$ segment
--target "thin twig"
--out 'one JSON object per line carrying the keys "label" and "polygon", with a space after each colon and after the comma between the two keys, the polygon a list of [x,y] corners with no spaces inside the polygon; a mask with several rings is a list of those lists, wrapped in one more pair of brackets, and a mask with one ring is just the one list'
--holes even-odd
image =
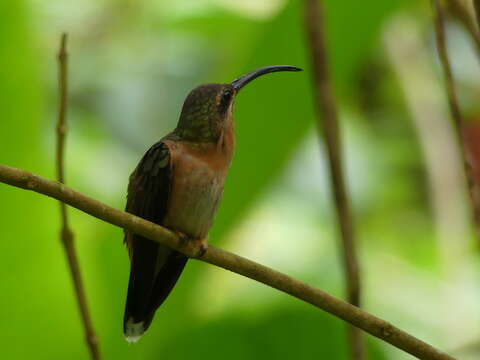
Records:
{"label": "thin twig", "polygon": [[455,129],[458,142],[461,148],[462,161],[468,183],[469,196],[471,203],[473,219],[477,229],[477,235],[480,235],[480,189],[474,178],[472,169],[468,158],[467,149],[464,143],[464,139],[463,135],[464,129],[464,124],[455,87],[455,82],[447,50],[445,28],[445,16],[443,8],[438,0],[432,0],[434,12],[434,17],[436,40],[438,53],[445,77],[446,88],[449,106]]}
{"label": "thin twig", "polygon": [[[479,20],[477,16],[477,23],[471,15],[469,11],[465,6],[460,0],[448,0],[447,2],[450,8],[456,16],[466,29],[472,38],[478,57],[480,57],[480,33],[479,28],[477,25]],[[479,0],[474,0],[476,8],[477,15],[478,17],[478,12]]]}
{"label": "thin twig", "polygon": [[[93,327],[87,304],[86,297],[78,260],[75,248],[73,232],[71,231],[68,220],[68,214],[65,203],[60,202],[61,221],[62,225],[60,237],[63,245],[68,262],[78,304],[85,332],[86,341],[90,351],[92,360],[100,360],[100,355],[97,338]],[[68,63],[67,59],[68,55],[66,50],[67,42],[67,34],[62,34],[60,49],[58,54],[59,74],[59,110],[58,114],[56,152],[57,178],[60,183],[65,183],[64,168],[65,140],[67,131],[66,116],[68,88],[67,77],[68,79]]]}
{"label": "thin twig", "polygon": [[[324,10],[318,0],[305,0],[305,24],[308,36],[311,54],[313,73],[313,81],[317,111],[321,116],[321,120],[318,116],[318,124],[319,136],[323,136],[327,146],[331,180],[335,201],[338,225],[340,230],[342,254],[345,271],[345,276],[347,291],[347,298],[350,303],[356,306],[360,306],[360,281],[358,260],[355,247],[354,228],[349,201],[346,189],[342,160],[342,149],[337,110],[335,105],[332,87],[330,81],[324,31]],[[357,328],[349,326],[348,330],[351,353],[351,359],[360,360],[364,358],[364,350],[362,334]]]}
{"label": "thin twig", "polygon": [[203,252],[199,242],[185,242],[173,231],[128,213],[118,210],[74,190],[61,183],[49,180],[32,173],[0,164],[0,182],[35,192],[54,198],[108,223],[115,225],[172,248],[188,256],[225,269],[252,279],[293,296],[348,322],[353,325],[420,359],[431,360],[454,360],[455,358],[446,354],[389,323],[375,316],[306,283],[288,276],[282,273],[247,259],[212,246]]}
{"label": "thin twig", "polygon": [[473,3],[475,14],[477,25],[478,28],[480,28],[480,0],[473,0]]}

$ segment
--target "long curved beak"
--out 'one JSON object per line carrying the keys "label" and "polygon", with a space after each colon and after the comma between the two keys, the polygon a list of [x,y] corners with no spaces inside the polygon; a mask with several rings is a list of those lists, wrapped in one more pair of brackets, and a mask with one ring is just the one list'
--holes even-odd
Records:
{"label": "long curved beak", "polygon": [[274,65],[272,66],[265,66],[250,72],[238,78],[231,82],[231,84],[237,92],[247,84],[258,77],[269,73],[283,71],[302,71],[302,69],[294,66],[286,65]]}

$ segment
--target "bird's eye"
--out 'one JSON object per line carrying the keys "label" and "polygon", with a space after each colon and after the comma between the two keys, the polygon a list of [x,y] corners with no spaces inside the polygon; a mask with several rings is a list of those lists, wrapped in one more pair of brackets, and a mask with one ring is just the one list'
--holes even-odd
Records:
{"label": "bird's eye", "polygon": [[225,90],[222,95],[221,102],[221,107],[225,109],[227,108],[231,99],[232,95],[232,91],[230,90]]}

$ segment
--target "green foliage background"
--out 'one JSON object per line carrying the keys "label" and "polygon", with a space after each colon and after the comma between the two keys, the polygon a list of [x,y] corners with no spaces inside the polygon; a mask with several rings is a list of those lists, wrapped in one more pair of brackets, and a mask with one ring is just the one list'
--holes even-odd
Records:
{"label": "green foliage background", "polygon": [[[293,237],[256,255],[254,248],[265,239],[261,231],[247,244],[256,259],[286,271],[342,297],[342,272],[336,255],[335,228],[325,167],[313,173],[308,166],[316,166],[316,158],[305,161],[305,149],[316,149],[309,62],[302,25],[302,1],[270,1],[269,11],[246,11],[248,2],[208,1],[60,1],[8,0],[0,2],[0,162],[54,178],[54,128],[56,109],[56,54],[61,32],[69,32],[70,92],[67,182],[72,187],[122,209],[128,176],[145,150],[174,126],[183,100],[190,89],[203,82],[226,82],[251,69],[268,64],[292,64],[306,69],[301,74],[279,74],[255,82],[238,97],[236,108],[237,150],[218,217],[209,241],[235,251],[235,232],[247,223],[259,226],[258,208],[283,214]],[[349,172],[366,286],[366,307],[445,349],[445,336],[433,317],[405,318],[401,309],[414,307],[415,290],[441,279],[428,200],[422,156],[399,89],[381,44],[386,22],[401,13],[415,14],[421,27],[429,18],[424,6],[407,1],[327,1],[329,45],[333,76],[345,126]],[[105,359],[269,358],[280,359],[346,359],[344,323],[294,299],[200,263],[190,263],[171,297],[158,312],[152,328],[138,344],[129,347],[121,335],[123,310],[129,265],[120,230],[72,209],[72,222],[92,314]],[[0,184],[0,343],[4,359],[86,359],[88,354],[59,237],[58,204],[47,198]],[[388,253],[414,269],[406,277],[426,276],[425,282],[406,282],[411,297],[392,305],[381,294],[392,287],[381,287],[390,278],[377,252]],[[283,247],[323,242],[315,261],[305,260],[302,253],[285,268],[274,257]],[[409,357],[368,337],[369,359],[405,358]],[[309,196],[310,188],[302,188],[302,180],[317,184],[312,175],[320,174],[317,192]],[[434,293],[418,308],[428,307]],[[464,296],[478,296],[478,287]],[[364,76],[374,84],[365,88]],[[307,225],[311,232],[299,231]],[[458,335],[458,345],[466,339]],[[308,239],[297,234],[315,235]],[[379,275],[386,281],[377,284]],[[280,236],[283,230],[272,230]]]}

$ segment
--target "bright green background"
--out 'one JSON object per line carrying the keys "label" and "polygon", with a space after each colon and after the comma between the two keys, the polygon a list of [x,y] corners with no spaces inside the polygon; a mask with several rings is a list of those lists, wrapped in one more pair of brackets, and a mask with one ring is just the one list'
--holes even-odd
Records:
{"label": "bright green background", "polygon": [[[257,81],[244,90],[236,102],[237,151],[210,241],[278,268],[342,297],[342,273],[337,256],[336,236],[322,142],[320,159],[315,138],[308,52],[305,46],[301,1],[267,1],[263,13],[254,1],[203,0],[199,1],[60,1],[8,0],[0,2],[0,162],[54,178],[54,128],[56,109],[56,54],[61,32],[69,32],[70,91],[67,181],[70,186],[119,208],[123,208],[128,176],[145,150],[174,126],[183,100],[190,89],[203,82],[227,82],[252,69],[269,64],[292,64],[306,69],[303,73],[276,74]],[[478,338],[477,313],[470,313],[469,334],[445,331],[439,297],[450,284],[465,284],[462,296],[469,305],[480,297],[476,280],[443,273],[428,198],[428,183],[421,151],[404,99],[383,45],[385,29],[395,16],[409,16],[422,30],[425,49],[433,54],[427,7],[407,1],[327,1],[330,60],[347,143],[348,171],[359,239],[367,310],[380,315],[448,351]],[[344,323],[295,299],[201,263],[190,263],[171,297],[158,312],[151,329],[138,344],[129,347],[122,337],[122,318],[128,275],[128,258],[122,243],[122,231],[71,209],[71,217],[93,320],[105,359],[248,359],[346,359]],[[58,204],[47,198],[0,184],[0,348],[4,359],[87,359],[87,353],[67,267],[58,238]],[[369,359],[408,359],[407,355],[368,337]],[[476,250],[472,247],[467,256],[477,274]]]}

